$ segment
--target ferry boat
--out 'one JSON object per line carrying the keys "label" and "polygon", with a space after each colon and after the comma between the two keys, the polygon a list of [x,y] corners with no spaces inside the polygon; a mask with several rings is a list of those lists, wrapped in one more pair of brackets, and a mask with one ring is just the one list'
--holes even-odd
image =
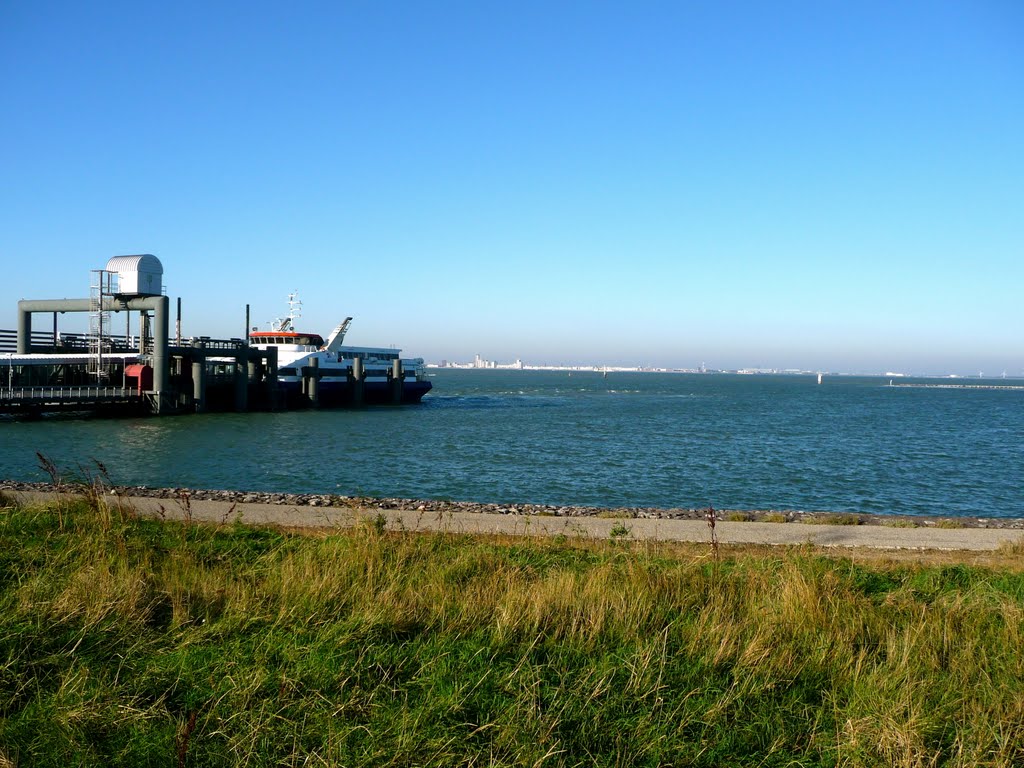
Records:
{"label": "ferry boat", "polygon": [[349,406],[367,404],[417,404],[433,386],[426,376],[423,358],[402,358],[398,348],[344,346],[343,341],[353,319],[348,317],[334,329],[325,341],[320,334],[295,331],[294,326],[301,303],[294,293],[289,295],[290,315],[274,322],[268,331],[253,330],[249,335],[249,345],[262,351],[272,347],[277,349],[279,390],[292,407],[314,399],[321,406]]}

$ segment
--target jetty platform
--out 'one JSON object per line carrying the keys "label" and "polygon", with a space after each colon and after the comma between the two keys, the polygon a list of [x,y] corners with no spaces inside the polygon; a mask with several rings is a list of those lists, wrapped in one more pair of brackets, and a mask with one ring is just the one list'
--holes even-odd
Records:
{"label": "jetty platform", "polygon": [[[361,358],[345,368],[334,366],[330,374],[320,371],[317,358],[287,375],[300,377],[300,394],[286,397],[278,381],[278,347],[251,343],[250,307],[245,305],[244,332],[239,338],[182,337],[181,301],[178,297],[173,324],[170,298],[164,294],[162,263],[152,254],[112,257],[104,269],[92,269],[88,297],[20,300],[17,307],[17,330],[0,330],[0,413],[32,417],[57,411],[116,416],[168,415],[214,411],[275,411],[290,408],[316,408],[323,404],[359,407],[369,398],[370,382]],[[399,359],[387,375],[387,395],[372,401],[401,405],[406,375]],[[88,333],[60,332],[59,319],[69,313],[86,317]],[[336,381],[344,376],[344,387],[329,400],[320,397],[321,379],[329,375]],[[47,330],[32,327],[45,317]],[[123,333],[114,333],[115,318]]]}

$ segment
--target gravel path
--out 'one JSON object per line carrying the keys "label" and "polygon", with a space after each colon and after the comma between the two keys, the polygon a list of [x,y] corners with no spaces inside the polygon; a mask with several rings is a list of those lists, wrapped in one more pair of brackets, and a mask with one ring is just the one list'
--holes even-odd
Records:
{"label": "gravel path", "polygon": [[[337,527],[378,520],[389,529],[525,535],[560,535],[587,538],[710,542],[709,510],[632,508],[607,508],[350,497],[326,495],[286,494],[113,486],[103,488],[104,494],[132,507],[141,514],[172,519],[190,518],[213,523],[238,521],[294,527]],[[1024,543],[1024,520],[902,517],[766,510],[743,512],[714,510],[715,532],[719,543],[795,545],[808,543],[820,546],[926,550],[994,550],[1007,543]],[[0,482],[0,492],[26,502],[44,501],[69,488],[42,483]]]}

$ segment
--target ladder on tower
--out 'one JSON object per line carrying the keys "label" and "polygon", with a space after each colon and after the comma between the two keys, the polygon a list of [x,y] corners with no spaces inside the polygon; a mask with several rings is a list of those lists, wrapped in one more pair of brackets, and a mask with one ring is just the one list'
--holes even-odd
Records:
{"label": "ladder on tower", "polygon": [[89,306],[89,324],[88,343],[89,347],[88,372],[100,381],[105,381],[110,376],[110,368],[104,354],[110,347],[109,333],[110,329],[110,313],[104,309],[104,299],[111,297],[116,293],[116,273],[105,270],[92,270]]}

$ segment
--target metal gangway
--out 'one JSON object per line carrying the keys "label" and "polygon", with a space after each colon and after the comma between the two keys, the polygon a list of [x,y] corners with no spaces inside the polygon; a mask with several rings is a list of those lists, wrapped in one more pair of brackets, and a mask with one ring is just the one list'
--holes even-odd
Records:
{"label": "metal gangway", "polygon": [[145,395],[136,388],[86,385],[87,386],[30,386],[20,387],[0,386],[0,412],[12,413],[25,412],[44,412],[93,409],[106,406],[137,407],[141,408],[146,404]]}

